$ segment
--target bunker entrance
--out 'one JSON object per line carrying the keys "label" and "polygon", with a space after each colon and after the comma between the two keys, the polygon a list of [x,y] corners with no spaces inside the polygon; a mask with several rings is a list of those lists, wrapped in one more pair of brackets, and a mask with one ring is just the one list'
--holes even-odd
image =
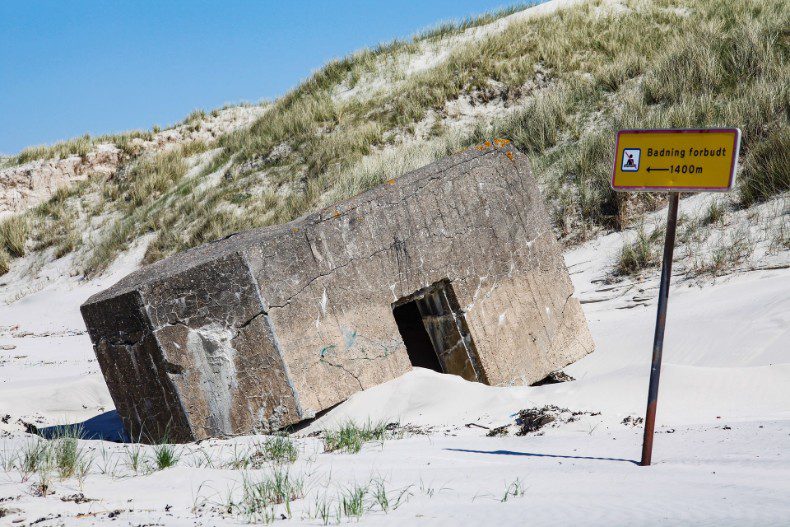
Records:
{"label": "bunker entrance", "polygon": [[438,372],[458,375],[467,380],[488,383],[480,366],[478,356],[464,317],[449,281],[443,280],[393,303],[393,313],[410,360],[413,366],[431,369]]}

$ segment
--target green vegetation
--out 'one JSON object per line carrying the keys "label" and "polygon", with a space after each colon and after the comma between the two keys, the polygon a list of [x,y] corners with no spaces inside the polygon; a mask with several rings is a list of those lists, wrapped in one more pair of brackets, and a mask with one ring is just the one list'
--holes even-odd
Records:
{"label": "green vegetation", "polygon": [[632,242],[624,245],[621,250],[615,265],[614,272],[614,276],[632,275],[636,275],[643,270],[648,268],[657,266],[660,262],[660,250],[659,246],[660,242],[663,238],[664,233],[664,229],[654,229],[650,234],[646,234],[643,225],[638,228],[636,239]]}
{"label": "green vegetation", "polygon": [[42,439],[37,437],[26,442],[19,451],[14,452],[10,455],[4,451],[1,457],[3,470],[9,472],[13,469],[17,469],[20,473],[23,481],[28,481],[34,474],[38,478],[33,487],[36,493],[44,496],[51,493],[52,476],[57,475],[63,480],[74,477],[81,483],[87,475],[93,463],[93,456],[88,449],[80,446],[79,441],[83,435],[83,429],[80,425],[60,427],[50,439]]}
{"label": "green vegetation", "polygon": [[698,251],[692,258],[690,269],[691,275],[706,275],[717,276],[747,260],[752,252],[754,242],[747,228],[743,227],[738,229],[726,232],[719,232],[708,241],[706,251]]}
{"label": "green vegetation", "polygon": [[10,256],[17,257],[24,256],[26,251],[26,243],[29,235],[30,227],[26,216],[22,215],[16,215],[0,221],[0,245]]}
{"label": "green vegetation", "polygon": [[28,475],[49,467],[48,466],[51,458],[50,454],[50,450],[46,441],[37,438],[28,442],[23,449],[20,458],[20,463],[19,468],[22,473]]}
{"label": "green vegetation", "polygon": [[280,436],[267,438],[262,445],[257,445],[256,452],[253,457],[258,461],[264,461],[271,462],[278,464],[292,463],[296,461],[298,457],[298,451],[293,442],[288,437]]}
{"label": "green vegetation", "polygon": [[65,479],[75,475],[78,471],[82,469],[81,465],[87,462],[85,458],[85,452],[79,445],[78,440],[82,438],[83,430],[81,426],[65,426],[59,431],[51,441],[53,461],[61,479]]}
{"label": "green vegetation", "polygon": [[34,227],[30,237],[35,241],[34,250],[40,250],[50,247],[55,247],[54,254],[55,258],[59,258],[77,249],[82,243],[82,234],[80,230],[80,212],[82,208],[80,194],[86,183],[79,183],[69,188],[60,187],[50,199],[33,210],[31,221]]}
{"label": "green vegetation", "polygon": [[159,471],[177,465],[179,460],[179,456],[174,446],[169,444],[164,443],[157,445],[154,449],[154,464]]}
{"label": "green vegetation", "polygon": [[339,507],[339,511],[340,515],[350,518],[360,519],[366,510],[365,499],[370,487],[356,484],[345,490],[341,496]]}
{"label": "green vegetation", "polygon": [[10,262],[11,258],[7,251],[4,247],[0,247],[0,276],[6,274],[10,269]]}
{"label": "green vegetation", "polygon": [[[65,241],[39,240],[40,246],[56,245],[56,256],[80,247],[85,223],[100,217],[101,231],[88,242],[84,265],[87,273],[99,273],[140,235],[153,234],[145,259],[146,263],[244,229],[283,223],[361,192],[450,153],[494,137],[508,138],[529,156],[548,202],[557,234],[567,242],[579,241],[602,229],[623,229],[663,203],[652,194],[616,195],[609,186],[614,134],[617,129],[737,126],[743,131],[742,166],[737,183],[740,205],[747,206],[789,190],[790,114],[789,10],[783,0],[749,0],[733,4],[695,0],[631,0],[620,10],[597,1],[570,7],[553,15],[512,22],[504,30],[487,32],[475,39],[464,39],[461,31],[493,21],[511,10],[432,29],[408,41],[396,41],[331,62],[278,101],[250,127],[218,138],[214,144],[186,147],[154,156],[133,156],[119,177],[106,181],[96,177],[80,192],[100,198],[79,217],[68,215],[32,218]],[[509,106],[507,115],[494,108],[467,125],[453,124],[448,107],[461,99]],[[632,273],[655,261],[643,248],[624,249],[621,272]],[[79,152],[94,139],[81,138],[53,149],[47,156]],[[195,111],[183,123],[199,127],[206,112]],[[452,43],[448,57],[435,63],[425,60]],[[195,154],[216,148],[200,166],[195,167]]]}
{"label": "green vegetation", "polygon": [[[94,246],[86,263],[86,274],[96,274],[104,270],[109,263],[133,241],[147,232],[162,230],[162,222],[176,210],[183,212],[183,208],[174,209],[176,203],[194,181],[179,186],[189,169],[188,158],[204,152],[209,147],[204,142],[194,141],[175,149],[144,158],[132,166],[128,173],[122,178],[116,178],[109,182],[98,182],[96,192],[101,191],[103,201],[112,209],[116,209],[119,213],[106,230],[102,239]],[[193,201],[193,217],[198,214],[199,205]],[[182,200],[179,205],[186,205]]]}
{"label": "green vegetation", "polygon": [[234,445],[233,457],[227,465],[228,467],[236,470],[241,469],[258,469],[269,466],[276,466],[294,463],[300,454],[295,443],[288,436],[275,436],[266,438],[262,443],[257,441],[250,447],[239,448],[239,445]]}
{"label": "green vegetation", "polygon": [[724,206],[720,200],[713,200],[709,205],[704,215],[701,219],[702,225],[718,224],[723,223],[726,211]]}
{"label": "green vegetation", "polygon": [[126,146],[134,139],[150,140],[154,137],[152,132],[135,130],[127,133],[94,137],[86,134],[78,138],[56,143],[52,145],[40,145],[26,148],[10,160],[9,165],[17,165],[40,159],[63,159],[73,156],[84,157],[99,144],[106,143],[113,143],[126,153]]}
{"label": "green vegetation", "polygon": [[[766,136],[765,140],[756,143],[748,152],[745,158],[741,172],[741,178],[740,193],[742,205],[747,206],[757,202],[766,200],[772,196],[790,189],[790,134],[790,129],[786,119],[783,124],[776,125],[776,130]],[[785,104],[787,104],[789,88],[785,87]],[[789,108],[785,106],[785,113]]]}
{"label": "green vegetation", "polygon": [[368,442],[375,441],[382,442],[385,440],[387,427],[384,423],[372,424],[369,422],[363,425],[359,425],[353,422],[348,422],[335,429],[326,430],[324,433],[324,448],[326,452],[333,452],[338,451],[350,453],[359,453],[363,444]]}
{"label": "green vegetation", "polygon": [[130,446],[124,450],[128,467],[132,472],[136,473],[145,468],[145,463],[143,455],[143,448],[141,444],[130,445]]}
{"label": "green vegetation", "polygon": [[185,125],[191,125],[199,122],[206,119],[207,115],[205,111],[201,109],[197,109],[190,113],[180,124]]}
{"label": "green vegetation", "polygon": [[338,488],[336,494],[332,497],[325,493],[315,497],[315,504],[309,516],[322,521],[325,526],[331,523],[338,524],[352,520],[358,521],[367,513],[378,511],[386,514],[391,510],[395,510],[412,496],[411,485],[399,490],[387,490],[384,478],[372,478],[364,484],[354,483],[348,486]]}
{"label": "green vegetation", "polygon": [[231,497],[226,505],[226,511],[245,516],[250,523],[270,523],[278,517],[275,513],[275,506],[282,504],[286,517],[291,518],[291,502],[303,497],[305,492],[303,479],[293,476],[287,468],[274,468],[271,472],[264,474],[260,479],[255,479],[245,474],[243,481],[241,500],[235,501]]}
{"label": "green vegetation", "polygon": [[74,155],[79,156],[86,156],[94,146],[94,142],[89,134],[85,134],[84,136],[66,141],[59,142],[50,146],[44,146],[44,145],[28,147],[21,151],[13,160],[13,164],[21,164],[37,159],[60,158],[66,158]]}
{"label": "green vegetation", "polygon": [[509,499],[517,497],[522,497],[526,494],[526,490],[523,485],[523,484],[519,478],[517,478],[507,485],[503,496],[500,501],[503,502],[507,502]]}

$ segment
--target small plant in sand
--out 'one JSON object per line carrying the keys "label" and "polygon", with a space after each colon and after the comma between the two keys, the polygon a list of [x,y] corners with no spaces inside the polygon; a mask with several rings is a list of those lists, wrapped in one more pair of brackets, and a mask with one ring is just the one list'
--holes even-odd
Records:
{"label": "small plant in sand", "polygon": [[411,485],[401,489],[386,489],[385,480],[379,477],[373,477],[366,483],[354,483],[348,486],[338,488],[337,493],[331,497],[326,493],[316,496],[314,506],[309,513],[310,517],[321,520],[325,526],[333,520],[336,525],[352,519],[358,521],[367,513],[377,511],[387,513],[391,510],[395,510],[412,496]]}
{"label": "small plant in sand", "polygon": [[166,443],[158,444],[154,449],[154,459],[155,465],[158,470],[162,470],[176,465],[179,460],[179,456],[174,446]]}
{"label": "small plant in sand", "polygon": [[503,496],[500,501],[503,502],[507,502],[511,498],[519,497],[524,496],[526,492],[520,479],[516,478],[515,480],[508,484],[506,488]]}
{"label": "small plant in sand", "polygon": [[337,428],[324,431],[324,448],[326,452],[333,452],[338,451],[350,453],[358,453],[361,449],[363,444],[369,442],[374,441],[383,442],[386,438],[387,425],[383,423],[372,424],[369,420],[366,424],[362,425],[350,421]]}
{"label": "small plant in sand", "polygon": [[130,470],[137,474],[139,472],[146,467],[143,448],[141,444],[133,444],[135,445],[130,445],[124,448],[124,452],[126,456],[126,464]]}
{"label": "small plant in sand", "polygon": [[292,516],[291,504],[294,500],[301,499],[305,493],[303,479],[292,475],[288,468],[276,467],[257,480],[246,473],[243,478],[241,497],[237,502],[231,495],[224,507],[229,513],[243,515],[249,522],[270,523],[278,516],[275,508],[279,505],[283,505],[282,512],[288,519]]}
{"label": "small plant in sand", "polygon": [[633,276],[638,274],[643,270],[652,267],[657,266],[659,262],[659,254],[658,245],[663,236],[663,229],[655,229],[648,235],[642,226],[637,230],[637,237],[633,242],[625,244],[622,248],[615,264],[614,273],[617,276]]}
{"label": "small plant in sand", "polygon": [[83,429],[79,426],[64,426],[57,429],[50,439],[35,438],[25,443],[19,452],[8,453],[4,451],[2,456],[3,468],[6,472],[16,469],[21,473],[23,482],[29,480],[34,474],[37,478],[33,486],[33,493],[44,496],[50,494],[53,476],[57,475],[62,481],[75,476],[81,485],[90,470],[93,463],[93,455],[90,450],[80,446],[79,441],[83,434]]}
{"label": "small plant in sand", "polygon": [[28,479],[34,473],[46,470],[48,471],[51,463],[51,451],[47,442],[41,439],[37,438],[27,442],[23,447],[19,460],[19,469],[23,476],[23,481]]}
{"label": "small plant in sand", "polygon": [[341,492],[339,510],[344,517],[360,519],[365,512],[366,508],[366,499],[369,489],[367,485],[355,484]]}
{"label": "small plant in sand", "polygon": [[87,454],[84,448],[80,447],[79,440],[83,434],[83,429],[79,426],[64,426],[57,431],[50,444],[52,451],[52,459],[61,479],[65,479],[80,473],[86,472],[91,462],[87,459]]}
{"label": "small plant in sand", "polygon": [[294,463],[298,457],[298,451],[294,443],[290,438],[283,436],[275,436],[266,439],[263,443],[256,445],[255,451],[251,457],[252,465],[254,466],[259,465],[263,462],[270,462],[278,464]]}
{"label": "small plant in sand", "polygon": [[702,219],[702,225],[721,224],[724,222],[725,212],[725,206],[718,200],[714,200],[709,205]]}

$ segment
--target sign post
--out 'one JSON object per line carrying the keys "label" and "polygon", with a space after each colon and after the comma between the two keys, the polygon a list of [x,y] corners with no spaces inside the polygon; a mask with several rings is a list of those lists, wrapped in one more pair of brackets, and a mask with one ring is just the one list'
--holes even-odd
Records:
{"label": "sign post", "polygon": [[615,150],[615,158],[611,184],[614,191],[669,192],[669,203],[652,356],[642,453],[640,465],[649,467],[651,460],[668,300],[679,202],[679,192],[698,192],[702,191],[725,192],[733,188],[741,135],[739,129],[715,129],[685,130],[623,130],[618,132]]}

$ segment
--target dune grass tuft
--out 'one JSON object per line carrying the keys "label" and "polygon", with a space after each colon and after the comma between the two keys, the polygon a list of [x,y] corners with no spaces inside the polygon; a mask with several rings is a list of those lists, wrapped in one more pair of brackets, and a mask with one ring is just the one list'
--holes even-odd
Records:
{"label": "dune grass tuft", "polygon": [[10,256],[17,257],[25,256],[26,251],[26,245],[30,231],[30,226],[28,222],[28,218],[24,215],[15,215],[0,221],[0,246],[6,250]]}
{"label": "dune grass tuft", "polygon": [[326,452],[335,452],[358,453],[365,443],[374,441],[383,442],[386,438],[386,424],[382,423],[378,423],[374,424],[370,422],[361,425],[350,421],[337,428],[324,431],[324,448]]}
{"label": "dune grass tuft", "polygon": [[298,450],[290,438],[283,436],[274,436],[265,440],[257,449],[256,454],[261,460],[272,462],[276,464],[281,464],[292,463],[296,461],[298,457]]}
{"label": "dune grass tuft", "polygon": [[637,232],[636,238],[633,242],[624,244],[615,265],[614,272],[615,276],[632,276],[637,274],[646,269],[657,266],[660,261],[660,251],[659,246],[664,234],[663,229],[656,229],[647,234],[641,225]]}
{"label": "dune grass tuft", "polygon": [[228,512],[244,516],[251,523],[270,523],[275,519],[280,517],[276,512],[276,506],[282,505],[282,513],[286,519],[292,516],[291,503],[296,500],[301,499],[305,494],[305,488],[303,479],[292,474],[288,468],[276,467],[259,477],[254,477],[248,474],[244,474],[242,485],[242,493],[240,499],[236,500],[231,496],[225,506]]}
{"label": "dune grass tuft", "polygon": [[775,195],[790,190],[790,127],[786,123],[776,131],[770,134],[766,139],[754,145],[747,153],[740,175],[739,195],[742,206],[747,206],[770,198]]}
{"label": "dune grass tuft", "polygon": [[154,464],[158,470],[163,470],[177,465],[179,460],[179,455],[176,449],[173,445],[162,443],[154,447]]}
{"label": "dune grass tuft", "polygon": [[11,258],[7,251],[4,247],[0,247],[0,276],[1,276],[9,272],[10,268]]}

